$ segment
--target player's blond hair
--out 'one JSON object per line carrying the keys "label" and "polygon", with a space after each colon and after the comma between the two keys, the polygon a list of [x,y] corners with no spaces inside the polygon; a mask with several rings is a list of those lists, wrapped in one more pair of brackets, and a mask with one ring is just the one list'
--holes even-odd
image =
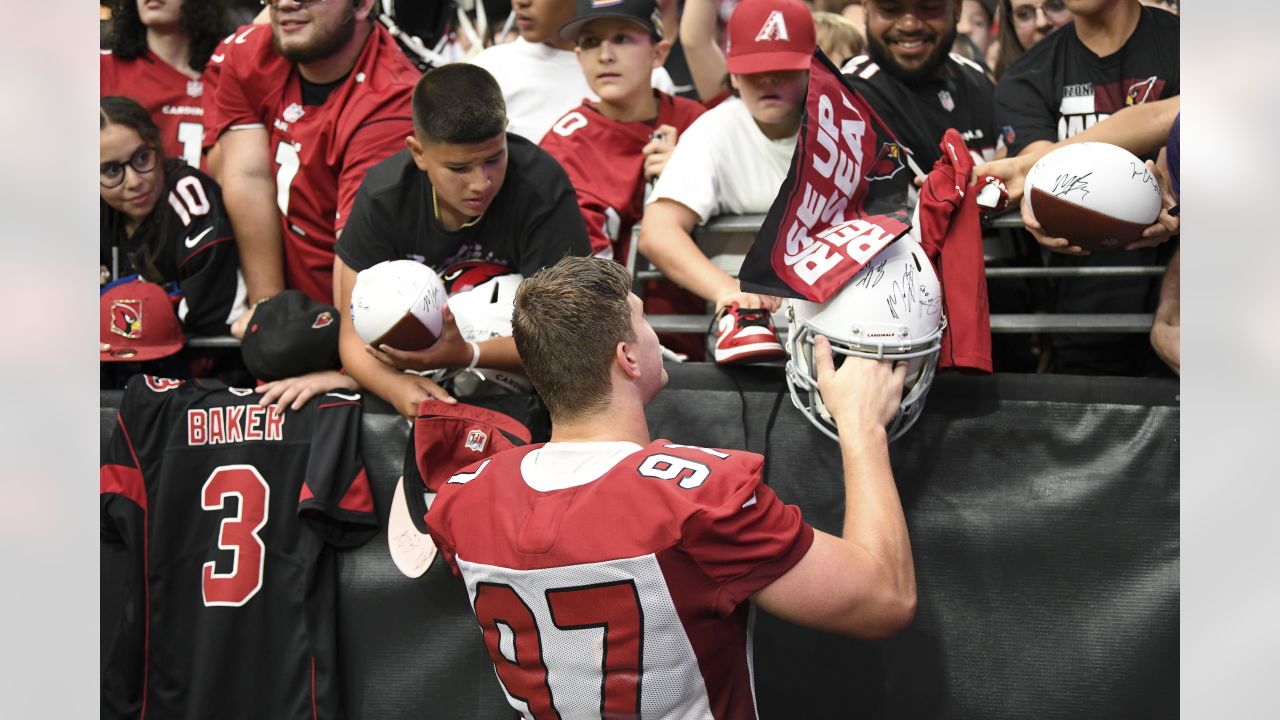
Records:
{"label": "player's blond hair", "polygon": [[611,395],[611,369],[618,343],[636,340],[631,318],[631,276],[621,265],[613,261],[589,257],[566,257],[554,265],[540,270],[523,281],[517,290],[512,320],[515,344],[528,377],[543,399],[555,422],[585,417],[606,407]]}

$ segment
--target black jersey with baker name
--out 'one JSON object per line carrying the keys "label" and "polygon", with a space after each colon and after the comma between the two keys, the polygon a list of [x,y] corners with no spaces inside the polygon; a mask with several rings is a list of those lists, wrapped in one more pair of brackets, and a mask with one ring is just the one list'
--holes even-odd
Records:
{"label": "black jersey with baker name", "polygon": [[138,375],[127,386],[112,438],[103,453],[100,475],[101,542],[123,548],[130,557],[128,578],[103,578],[103,582],[122,582],[130,588],[124,612],[104,634],[101,717],[314,719],[342,717],[335,663],[335,581],[332,548],[357,546],[376,532],[377,520],[359,446],[361,399],[357,393],[327,393],[296,412],[259,406],[257,393],[212,382],[188,382]]}

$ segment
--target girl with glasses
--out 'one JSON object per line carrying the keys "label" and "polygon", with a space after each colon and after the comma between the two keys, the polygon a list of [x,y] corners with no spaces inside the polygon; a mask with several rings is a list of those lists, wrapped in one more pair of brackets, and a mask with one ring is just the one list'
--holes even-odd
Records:
{"label": "girl with glasses", "polygon": [[1063,0],[1000,0],[998,15],[998,32],[997,39],[999,47],[993,69],[995,75],[998,79],[1008,67],[1027,50],[1056,29],[1072,22],[1072,15]]}
{"label": "girl with glasses", "polygon": [[244,306],[245,287],[239,269],[238,254],[218,185],[207,176],[177,158],[164,158],[159,130],[143,107],[128,97],[111,96],[100,98],[100,284],[107,285],[136,277],[165,286],[172,295],[178,296],[177,315],[189,334],[223,335]]}

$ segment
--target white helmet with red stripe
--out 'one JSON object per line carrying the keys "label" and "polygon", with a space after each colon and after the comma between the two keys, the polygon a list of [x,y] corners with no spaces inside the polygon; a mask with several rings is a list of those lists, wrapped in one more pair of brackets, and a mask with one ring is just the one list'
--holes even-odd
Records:
{"label": "white helmet with red stripe", "polygon": [[[448,304],[464,340],[477,342],[497,337],[509,337],[512,333],[511,317],[513,312],[516,289],[524,277],[504,265],[479,261],[468,261],[451,266],[441,273],[441,279],[449,295]],[[533,387],[527,377],[518,372],[489,368],[438,370],[432,378],[441,383],[451,383],[454,394],[464,397],[480,394],[501,393],[530,393]]]}

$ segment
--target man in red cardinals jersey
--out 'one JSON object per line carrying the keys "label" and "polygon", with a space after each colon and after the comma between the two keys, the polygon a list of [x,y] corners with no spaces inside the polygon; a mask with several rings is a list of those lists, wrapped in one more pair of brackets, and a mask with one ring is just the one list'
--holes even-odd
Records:
{"label": "man in red cardinals jersey", "polygon": [[816,342],[821,392],[840,429],[847,500],[842,538],[816,531],[761,482],[762,457],[749,452],[693,447],[649,438],[644,408],[667,381],[659,345],[622,266],[597,258],[567,258],[525,280],[518,291],[512,325],[521,359],[553,416],[552,442],[514,448],[462,469],[443,485],[425,519],[439,550],[465,582],[492,662],[510,702],[525,718],[628,717],[754,718],[747,601],[791,622],[861,637],[887,637],[907,625],[914,614],[915,584],[909,539],[890,465],[884,426],[897,409],[906,366],[850,357],[837,372],[825,337]]}
{"label": "man in red cardinals jersey", "polygon": [[222,3],[197,0],[115,0],[112,4],[112,23],[108,49],[100,52],[100,96],[126,96],[134,99],[146,109],[159,129],[165,157],[181,157],[192,167],[202,167],[201,147],[204,130],[203,97],[213,92],[213,85],[202,73],[218,40],[228,29],[227,13]]}
{"label": "man in red cardinals jersey", "polygon": [[212,133],[223,149],[221,175],[225,200],[236,232],[251,303],[268,297],[289,286],[321,302],[332,302],[333,247],[366,169],[398,150],[411,131],[410,97],[419,74],[385,29],[370,18],[377,0],[269,0],[270,26],[254,26],[236,35],[231,44],[220,47],[221,63]]}
{"label": "man in red cardinals jersey", "polygon": [[587,101],[559,119],[539,144],[562,164],[573,183],[595,256],[626,261],[632,228],[643,215],[644,182],[657,177],[684,129],[706,110],[701,104],[652,89],[650,82],[651,71],[663,65],[672,43],[662,38],[661,18],[655,0],[626,0],[596,8],[590,0],[579,0],[578,15],[559,30],[561,37],[576,42],[578,59],[590,89],[600,97],[598,102]]}

